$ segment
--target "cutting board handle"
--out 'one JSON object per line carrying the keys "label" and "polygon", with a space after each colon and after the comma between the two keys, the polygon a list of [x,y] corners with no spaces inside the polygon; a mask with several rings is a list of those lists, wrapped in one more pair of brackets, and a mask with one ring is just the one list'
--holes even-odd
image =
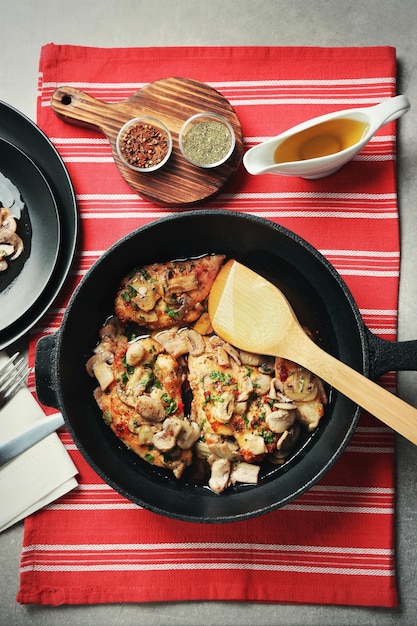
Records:
{"label": "cutting board handle", "polygon": [[53,93],[51,100],[51,106],[54,112],[64,121],[71,124],[81,126],[98,130],[110,139],[116,136],[123,124],[131,118],[128,111],[123,112],[123,107],[118,106],[117,103],[105,103],[71,86],[62,86]]}

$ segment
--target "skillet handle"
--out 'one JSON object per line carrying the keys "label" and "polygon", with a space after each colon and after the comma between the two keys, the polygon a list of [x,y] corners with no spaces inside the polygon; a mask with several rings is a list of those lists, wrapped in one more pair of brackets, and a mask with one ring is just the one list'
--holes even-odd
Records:
{"label": "skillet handle", "polygon": [[370,366],[370,378],[375,379],[379,378],[381,375],[390,371],[417,371],[417,340],[404,341],[398,342],[385,340],[378,337],[366,327]]}
{"label": "skillet handle", "polygon": [[56,334],[42,336],[37,342],[35,354],[35,371],[36,389],[39,401],[46,406],[59,409],[59,404],[54,384],[53,375],[56,364]]}

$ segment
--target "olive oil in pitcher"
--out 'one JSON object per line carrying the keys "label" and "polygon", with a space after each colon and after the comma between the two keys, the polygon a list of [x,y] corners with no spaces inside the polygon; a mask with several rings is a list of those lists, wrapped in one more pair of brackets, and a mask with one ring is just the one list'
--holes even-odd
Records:
{"label": "olive oil in pitcher", "polygon": [[340,118],[338,119],[330,120],[301,131],[285,139],[277,147],[274,153],[274,162],[277,164],[289,162],[308,160],[327,156],[341,151],[352,146],[361,140],[369,129],[369,124],[352,118]]}

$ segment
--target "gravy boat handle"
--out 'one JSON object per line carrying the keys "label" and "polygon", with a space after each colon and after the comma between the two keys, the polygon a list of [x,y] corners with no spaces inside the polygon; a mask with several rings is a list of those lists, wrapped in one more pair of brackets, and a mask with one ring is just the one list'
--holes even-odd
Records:
{"label": "gravy boat handle", "polygon": [[392,98],[387,99],[378,104],[373,107],[366,109],[362,111],[370,116],[371,125],[375,130],[388,123],[397,119],[410,109],[410,103],[408,99],[405,95],[399,95]]}

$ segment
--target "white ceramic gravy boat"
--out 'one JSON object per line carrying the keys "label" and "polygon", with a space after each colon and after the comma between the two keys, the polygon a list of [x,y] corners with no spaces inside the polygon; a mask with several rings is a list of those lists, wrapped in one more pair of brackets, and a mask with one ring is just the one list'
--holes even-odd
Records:
{"label": "white ceramic gravy boat", "polygon": [[330,175],[338,170],[360,152],[380,127],[396,119],[410,109],[410,103],[406,96],[398,95],[373,106],[360,108],[354,108],[323,115],[304,122],[252,148],[245,153],[243,163],[248,172],[255,175],[269,173],[290,176],[298,176],[309,179],[319,178]]}

